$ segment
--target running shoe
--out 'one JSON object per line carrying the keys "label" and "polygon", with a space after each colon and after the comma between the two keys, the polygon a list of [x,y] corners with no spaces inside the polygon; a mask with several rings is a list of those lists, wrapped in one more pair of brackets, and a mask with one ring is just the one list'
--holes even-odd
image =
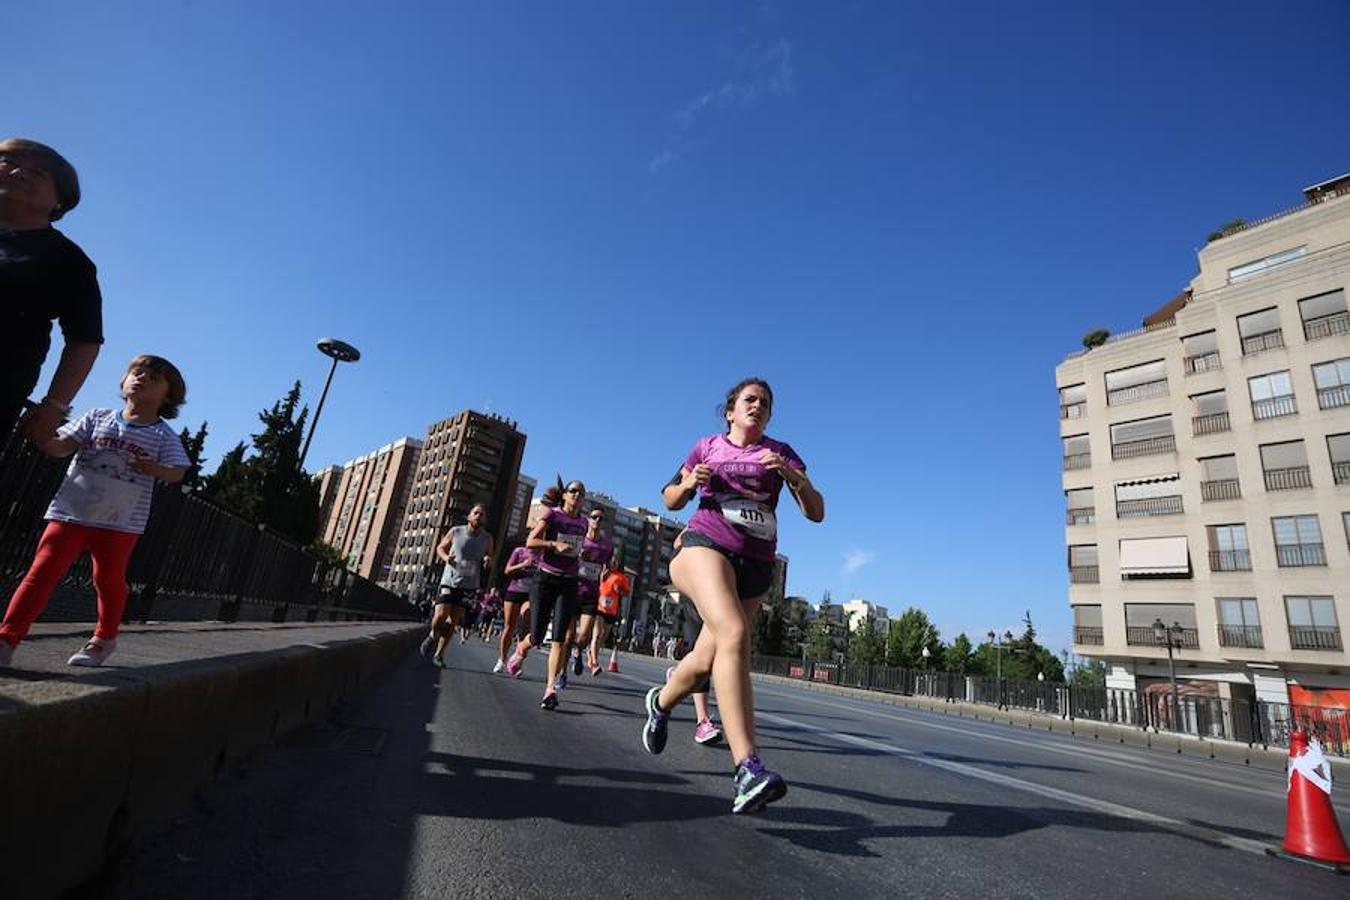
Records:
{"label": "running shoe", "polygon": [[568,680],[566,672],[559,672],[553,683],[553,691],[561,691],[567,688]]}
{"label": "running shoe", "polygon": [[694,741],[700,745],[710,745],[718,743],[722,736],[721,729],[710,719],[706,718],[699,721],[694,732]]}
{"label": "running shoe", "polygon": [[446,668],[446,663],[443,657],[439,656],[435,656],[433,659],[433,665],[438,668],[442,669]]}
{"label": "running shoe", "polygon": [[430,657],[435,649],[436,639],[435,634],[429,633],[420,645],[419,650],[420,654],[425,657]]}
{"label": "running shoe", "polygon": [[642,733],[642,741],[645,749],[650,753],[656,755],[662,752],[666,744],[669,713],[660,710],[657,704],[661,688],[657,686],[650,689],[645,698],[646,720]]}
{"label": "running shoe", "polygon": [[506,667],[505,663],[500,657],[494,665],[492,669],[492,674],[500,674]]}
{"label": "running shoe", "polygon": [[555,710],[557,707],[559,702],[555,693],[548,693],[542,700],[540,704],[540,708],[546,710]]}
{"label": "running shoe", "polygon": [[581,676],[583,669],[583,662],[582,651],[578,650],[573,661],[573,674],[577,676]]}
{"label": "running shoe", "polygon": [[108,657],[116,650],[116,639],[103,640],[99,638],[93,638],[68,659],[68,665],[82,667],[95,667],[102,666]]}
{"label": "running shoe", "polygon": [[736,792],[733,801],[732,814],[751,814],[759,812],[770,803],[782,798],[787,792],[786,783],[779,775],[764,767],[756,755],[748,756],[736,769],[734,779]]}
{"label": "running shoe", "polygon": [[513,678],[519,678],[522,672],[524,657],[517,651],[511,656],[506,665],[506,671],[509,676]]}

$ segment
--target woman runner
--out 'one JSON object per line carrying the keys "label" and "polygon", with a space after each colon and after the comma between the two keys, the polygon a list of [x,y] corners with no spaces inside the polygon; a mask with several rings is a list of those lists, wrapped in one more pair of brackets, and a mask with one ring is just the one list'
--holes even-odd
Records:
{"label": "woman runner", "polygon": [[516,637],[517,626],[530,611],[530,591],[539,553],[522,546],[512,550],[502,574],[509,579],[503,603],[503,629],[499,643],[499,657],[492,670],[496,674],[504,671],[508,647]]}
{"label": "woman runner", "polygon": [[647,752],[658,754],[665,748],[669,712],[710,675],[718,696],[723,728],[735,764],[733,814],[756,812],[787,793],[784,780],[761,763],[756,752],[750,672],[749,626],[771,584],[777,543],[776,510],[779,495],[785,483],[808,521],[819,522],[825,517],[824,500],[805,474],[805,464],[790,446],[764,435],[772,410],[773,394],[762,379],[746,379],[728,392],[723,407],[727,431],[699,440],[662,494],[667,508],[678,511],[696,494],[700,501],[669,569],[674,586],[692,599],[704,624],[694,647],[677,666],[668,683],[648,691],[642,739]]}
{"label": "woman runner", "polygon": [[[599,594],[604,564],[613,556],[613,543],[601,530],[604,519],[604,511],[598,507],[591,510],[587,517],[589,522],[580,557],[578,582],[579,620],[572,643],[575,648],[573,672],[579,676],[582,671],[583,661],[591,642],[593,627],[598,612]],[[566,672],[562,674],[563,682],[559,687],[566,687]],[[592,660],[591,667],[593,673],[598,667]]]}
{"label": "woman runner", "polygon": [[599,657],[611,629],[619,620],[622,610],[623,598],[631,592],[631,581],[623,571],[619,554],[617,550],[610,559],[607,570],[601,581],[597,610],[598,620],[595,625],[589,653],[589,659],[592,675],[599,675],[601,671]]}

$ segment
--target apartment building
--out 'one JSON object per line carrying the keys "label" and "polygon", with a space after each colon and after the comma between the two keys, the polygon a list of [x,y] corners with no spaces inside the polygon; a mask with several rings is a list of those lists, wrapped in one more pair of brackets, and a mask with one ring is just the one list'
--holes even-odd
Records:
{"label": "apartment building", "polygon": [[889,632],[889,616],[887,607],[860,598],[854,598],[842,604],[841,608],[847,620],[849,633],[856,633],[871,616],[874,631],[884,635]]}
{"label": "apartment building", "polygon": [[349,569],[370,580],[381,581],[388,577],[394,542],[402,519],[422,443],[408,436],[339,466],[328,467],[319,473],[321,516],[319,533],[323,541],[341,551]]}
{"label": "apartment building", "polygon": [[[495,415],[466,410],[428,426],[408,497],[407,509],[401,524],[387,583],[389,589],[418,596],[435,588],[442,566],[433,549],[448,528],[466,521],[469,510],[478,502],[487,505],[486,528],[492,533],[496,548],[505,547],[509,522],[517,497],[519,471],[526,440],[514,421]],[[505,559],[500,552],[495,562],[499,569]]]}
{"label": "apartment building", "polygon": [[505,541],[507,546],[514,547],[522,544],[526,538],[529,512],[538,483],[534,478],[522,474],[518,476],[516,489],[505,531]]}
{"label": "apartment building", "polygon": [[1148,689],[1168,679],[1167,650],[1172,645],[1183,693],[1306,704],[1350,702],[1350,662],[1344,629],[1350,622],[1350,312],[1350,175],[1307,188],[1302,206],[1227,230],[1199,252],[1199,271],[1186,290],[1145,320],[1143,328],[1071,356],[1057,367],[1066,513],[1066,554],[1076,653],[1106,661],[1109,687]]}

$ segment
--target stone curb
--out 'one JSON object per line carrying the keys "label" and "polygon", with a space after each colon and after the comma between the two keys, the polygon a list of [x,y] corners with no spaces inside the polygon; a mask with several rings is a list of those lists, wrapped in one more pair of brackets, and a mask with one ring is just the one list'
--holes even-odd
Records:
{"label": "stone curb", "polygon": [[335,706],[408,657],[424,633],[426,626],[409,624],[379,634],[108,673],[66,682],[7,682],[3,696],[9,711],[0,712],[0,849],[8,861],[0,896],[32,898],[55,897],[95,876],[109,854],[144,826],[165,820],[187,805],[196,789],[211,781],[222,768],[310,721],[323,720]]}

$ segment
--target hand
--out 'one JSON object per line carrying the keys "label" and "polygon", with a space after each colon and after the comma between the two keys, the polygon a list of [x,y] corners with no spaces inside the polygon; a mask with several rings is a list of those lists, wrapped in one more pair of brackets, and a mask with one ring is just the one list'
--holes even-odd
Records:
{"label": "hand", "polygon": [[558,540],[551,543],[555,551],[556,552],[561,555],[574,555],[574,546],[566,541]]}
{"label": "hand", "polygon": [[61,410],[47,403],[43,403],[28,409],[21,417],[18,426],[20,433],[36,443],[49,440],[55,436],[57,429],[62,422],[64,415]]}
{"label": "hand", "polygon": [[680,484],[683,491],[694,491],[697,487],[708,484],[712,476],[712,468],[706,464],[697,464],[685,477]]}
{"label": "hand", "polygon": [[792,490],[798,488],[804,478],[798,471],[789,466],[787,460],[780,455],[772,451],[766,451],[760,458],[760,462],[771,471],[779,474]]}

